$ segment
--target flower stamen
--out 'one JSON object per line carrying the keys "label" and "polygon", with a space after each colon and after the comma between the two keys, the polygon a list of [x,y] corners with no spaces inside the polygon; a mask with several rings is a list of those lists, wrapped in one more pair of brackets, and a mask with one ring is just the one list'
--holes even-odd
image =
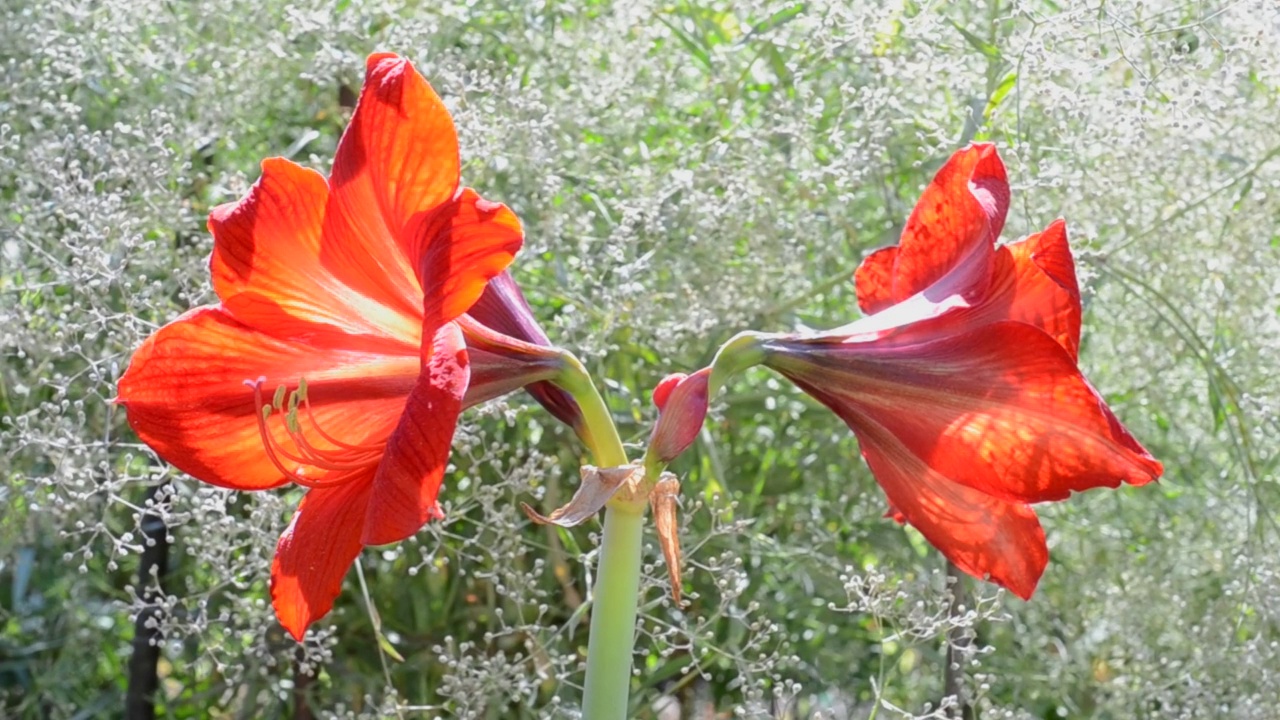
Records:
{"label": "flower stamen", "polygon": [[[255,414],[264,449],[269,459],[284,476],[294,483],[313,489],[338,487],[365,475],[380,462],[382,446],[374,443],[356,444],[345,443],[337,440],[320,428],[308,397],[305,380],[300,380],[297,390],[291,390],[285,385],[278,386],[268,405],[263,391],[266,381],[265,375],[254,380],[245,379],[244,384],[254,391]],[[276,414],[281,414],[286,433],[294,446],[290,449],[274,435],[268,421]],[[304,412],[308,431],[312,431],[333,448],[319,447],[306,437],[300,418],[299,408]],[[323,478],[309,477],[308,469],[322,470]],[[295,465],[292,470],[286,465],[286,461]]]}

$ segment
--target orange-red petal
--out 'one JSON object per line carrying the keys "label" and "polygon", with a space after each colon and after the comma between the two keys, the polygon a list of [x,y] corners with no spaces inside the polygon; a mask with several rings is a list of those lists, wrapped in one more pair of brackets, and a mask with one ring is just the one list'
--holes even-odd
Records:
{"label": "orange-red petal", "polygon": [[484,200],[472,189],[464,188],[446,213],[440,213],[429,221],[424,219],[414,232],[419,244],[424,286],[431,289],[424,301],[425,328],[437,327],[462,315],[480,298],[490,280],[504,271],[522,246],[523,234],[519,220],[505,205]]}
{"label": "orange-red petal", "polygon": [[908,522],[960,569],[976,577],[989,579],[1005,587],[1024,600],[1031,597],[1048,561],[1048,551],[1043,530],[1033,510],[1025,504],[1005,501],[954,482],[924,461],[889,431],[865,416],[846,415],[845,419],[855,429],[863,455],[890,502],[892,518]]}
{"label": "orange-red petal", "polygon": [[1119,423],[1098,394],[1079,372],[1072,358],[1047,335],[1021,323],[1002,322],[976,332],[913,349],[938,372],[945,372],[949,378],[926,395],[909,393],[897,398],[892,390],[879,393],[878,421],[942,475],[986,493],[1014,501],[1035,502],[1064,499],[1074,491],[1127,484],[1142,485],[1157,479],[1162,467],[1128,435],[1114,432]]}
{"label": "orange-red petal", "polygon": [[894,269],[898,254],[898,246],[891,246],[878,249],[863,259],[855,272],[854,279],[858,303],[864,313],[870,315],[884,310],[896,302],[893,289]]}
{"label": "orange-red petal", "polygon": [[871,342],[807,346],[803,340],[780,342],[766,363],[815,390],[815,396],[841,413],[851,409],[894,435],[896,440],[942,476],[985,493],[1012,501],[1033,502],[1063,499],[1076,490],[1152,482],[1163,469],[1122,427],[1061,346],[1040,330],[1020,322],[1005,321],[965,332],[896,346],[891,338]]}
{"label": "orange-red petal", "polygon": [[999,248],[990,287],[981,302],[955,321],[974,325],[1005,320],[1014,320],[1034,325],[1055,339],[1068,353],[1073,360],[1077,359],[1081,330],[1081,304],[1074,264],[1068,243],[1065,221],[1058,219],[1042,232]]}
{"label": "orange-red petal", "polygon": [[362,548],[360,540],[371,486],[367,480],[353,482],[336,487],[310,490],[303,498],[290,523],[279,540],[271,574],[272,603],[281,624],[296,640],[301,641],[309,625],[328,613],[341,589],[343,579]]}
{"label": "orange-red petal", "polygon": [[469,380],[467,356],[461,330],[451,322],[440,328],[428,350],[419,379],[409,396],[399,423],[388,440],[385,454],[376,472],[362,538],[363,544],[376,545],[398,542],[414,534],[428,521],[440,515],[437,499],[450,454],[450,447]]}
{"label": "orange-red petal", "polygon": [[421,321],[416,316],[408,317],[394,308],[399,302],[383,293],[370,297],[355,291],[321,263],[322,227],[330,189],[322,175],[281,158],[264,159],[260,178],[242,200],[214,208],[207,224],[216,241],[210,263],[213,285],[226,310],[247,325],[277,336],[304,336],[318,339],[336,335],[364,335],[371,342],[389,342],[406,345],[412,353],[420,346]]}
{"label": "orange-red petal", "polygon": [[365,83],[353,117],[338,146],[330,179],[330,195],[324,219],[320,261],[344,284],[367,297],[378,298],[402,315],[402,323],[420,322],[422,295],[415,233],[409,231],[453,201],[458,188],[460,163],[456,131],[443,101],[407,61],[390,54],[374,54],[367,59]]}
{"label": "orange-red petal", "polygon": [[923,291],[934,302],[955,294],[972,301],[986,289],[993,263],[995,242],[1003,226],[1009,202],[1009,190],[1005,168],[993,145],[979,142],[954,153],[926,188],[906,223],[896,253],[874,253],[864,260],[865,270],[861,268],[855,277],[860,284],[864,279],[870,284],[866,290],[859,288],[859,301],[865,312],[870,308],[882,309]]}
{"label": "orange-red petal", "polygon": [[[118,401],[125,407],[130,425],[140,438],[171,464],[205,482],[234,489],[256,490],[280,486],[288,481],[265,454],[252,387],[244,385],[261,377],[268,403],[278,385],[296,389],[300,378],[306,378],[316,420],[332,436],[352,444],[381,440],[389,433],[418,374],[419,357],[386,355],[384,349],[322,348],[300,339],[280,339],[248,327],[218,307],[201,307],[187,313],[149,337],[137,351],[118,384]],[[283,421],[275,417],[268,427],[276,442],[289,444]],[[319,447],[334,447],[317,438]]]}

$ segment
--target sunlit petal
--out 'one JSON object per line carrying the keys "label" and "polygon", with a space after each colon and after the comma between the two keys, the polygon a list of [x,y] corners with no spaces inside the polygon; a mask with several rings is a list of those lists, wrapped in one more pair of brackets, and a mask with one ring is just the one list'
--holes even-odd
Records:
{"label": "sunlit petal", "polygon": [[1004,319],[1022,321],[1036,326],[1058,341],[1073,359],[1077,358],[1081,331],[1081,304],[1074,263],[1068,243],[1065,221],[1058,219],[1042,232],[1002,247],[998,251],[992,285],[976,312],[989,321]]}
{"label": "sunlit petal", "polygon": [[280,622],[293,637],[300,641],[311,623],[328,613],[341,589],[343,579],[363,546],[360,541],[371,485],[367,481],[349,483],[338,487],[308,491],[279,540],[271,574],[272,603]]}
{"label": "sunlit petal", "polygon": [[954,482],[903,444],[889,431],[865,416],[848,415],[844,418],[855,428],[864,457],[891,504],[891,516],[914,527],[960,569],[979,578],[989,578],[1024,599],[1031,597],[1047,563],[1048,555],[1044,532],[1033,510],[1025,504],[1005,501]]}
{"label": "sunlit petal", "polygon": [[[262,379],[268,396],[280,385],[294,390],[305,377],[316,422],[329,433],[354,444],[382,439],[390,432],[417,377],[420,360],[415,356],[386,354],[386,348],[323,348],[298,339],[280,339],[245,326],[220,308],[203,307],[187,313],[151,336],[136,352],[118,385],[118,395],[133,430],[165,460],[204,482],[235,489],[254,490],[279,486],[288,481],[266,454],[253,389],[244,383]],[[267,431],[276,442],[287,444],[289,439],[284,423],[274,418]],[[320,447],[333,448],[332,443],[315,437]]]}
{"label": "sunlit petal", "polygon": [[420,257],[424,286],[431,289],[424,302],[425,327],[434,327],[453,320],[469,310],[484,293],[487,283],[506,269],[522,245],[523,233],[517,217],[504,205],[483,200],[473,190],[466,188],[448,208],[413,229],[415,237],[414,257]]}
{"label": "sunlit petal", "polygon": [[[867,257],[855,277],[858,283],[869,282],[867,289],[859,288],[859,301],[865,311],[874,312],[919,293],[936,300],[955,294],[970,301],[986,289],[993,263],[995,242],[1002,230],[1009,203],[1009,191],[1005,169],[993,145],[979,142],[957,152],[941,168],[921,196],[906,223],[896,253],[878,252]],[[889,279],[888,265],[891,260],[893,273]]]}
{"label": "sunlit petal", "polygon": [[408,61],[389,54],[373,54],[367,59],[365,84],[352,119],[339,144],[330,181],[330,196],[323,221],[321,263],[347,286],[368,297],[387,297],[387,305],[398,315],[397,326],[407,333],[420,331],[423,293],[419,277],[419,228],[453,200],[458,190],[460,164],[455,127],[441,99]]}
{"label": "sunlit petal", "polygon": [[661,411],[665,408],[671,394],[678,385],[689,376],[684,373],[674,373],[664,377],[655,387],[652,393],[652,400],[656,408]]}
{"label": "sunlit petal", "polygon": [[1077,490],[1152,482],[1161,473],[1161,466],[1125,432],[1117,432],[1119,424],[1096,391],[1083,379],[1070,356],[1050,337],[1028,324],[1006,321],[930,341],[897,345],[881,341],[816,346],[796,340],[777,340],[765,364],[819,392],[819,398],[842,414],[850,409],[893,434],[899,443],[943,476],[982,492],[1014,501],[1033,502],[1062,499]]}
{"label": "sunlit petal", "polygon": [[895,265],[898,253],[897,245],[878,249],[863,259],[855,272],[854,279],[859,306],[865,314],[871,315],[889,307],[896,302],[893,285]]}
{"label": "sunlit petal", "polygon": [[436,333],[432,346],[426,351],[421,374],[409,396],[399,423],[388,440],[385,454],[375,476],[362,539],[365,544],[376,545],[400,541],[414,534],[427,522],[440,514],[437,499],[450,454],[450,447],[468,383],[467,355],[460,329],[450,322]]}
{"label": "sunlit petal", "polygon": [[261,177],[242,200],[213,209],[207,224],[216,241],[210,263],[213,285],[226,310],[248,326],[279,336],[322,338],[334,343],[332,336],[364,335],[367,343],[380,342],[404,345],[400,352],[412,353],[420,344],[420,323],[406,325],[394,309],[397,299],[382,291],[366,296],[349,287],[320,261],[322,227],[329,188],[323,176],[278,157],[263,161]]}

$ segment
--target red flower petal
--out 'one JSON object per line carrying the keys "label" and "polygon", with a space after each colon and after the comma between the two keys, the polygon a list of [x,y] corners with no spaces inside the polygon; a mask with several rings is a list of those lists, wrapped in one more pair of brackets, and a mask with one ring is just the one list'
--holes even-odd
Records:
{"label": "red flower petal", "polygon": [[893,517],[908,522],[960,569],[976,577],[989,578],[1025,600],[1031,597],[1048,561],[1048,552],[1043,530],[1033,510],[1025,504],[1004,501],[952,481],[905,446],[890,432],[867,417],[854,415],[845,417],[858,436],[863,455],[889,500]]}
{"label": "red flower petal", "polygon": [[347,286],[369,298],[376,298],[402,315],[405,323],[420,318],[423,292],[419,277],[417,227],[454,199],[458,188],[460,163],[456,130],[442,100],[407,61],[386,53],[368,57],[365,82],[355,113],[338,146],[330,180],[331,192],[323,223],[322,263]]}
{"label": "red flower petal", "polygon": [[[956,152],[938,172],[917,203],[904,228],[896,253],[878,252],[867,257],[855,276],[858,283],[868,282],[869,287],[859,290],[859,303],[866,312],[882,309],[922,291],[936,302],[953,293],[972,300],[986,288],[992,265],[995,241],[1003,227],[1009,201],[1009,191],[1005,169],[993,145],[980,142]],[[891,281],[888,277],[890,261],[893,267]]]}
{"label": "red flower petal", "polygon": [[368,545],[380,545],[400,541],[416,533],[429,520],[440,516],[437,499],[449,456],[451,443],[469,379],[467,356],[461,331],[456,324],[450,323],[442,327],[435,335],[433,343],[426,353],[421,374],[407,401],[402,418],[388,440],[386,452],[373,480],[373,491],[365,521],[362,542]]}
{"label": "red flower petal", "polygon": [[1083,379],[1070,356],[1046,334],[1027,324],[1007,321],[929,341],[920,341],[914,332],[909,344],[893,344],[893,338],[865,343],[806,345],[803,340],[779,341],[766,364],[803,383],[810,392],[841,414],[852,412],[871,419],[942,476],[988,494],[1014,501],[1033,502],[1063,499],[1076,490],[1152,482],[1163,471],[1160,465],[1124,431],[1096,391]]}
{"label": "red flower petal", "polygon": [[271,592],[273,605],[280,623],[296,640],[301,641],[309,625],[329,612],[341,588],[343,579],[362,548],[360,540],[371,487],[368,481],[354,481],[337,487],[311,490],[304,496],[289,525],[280,538],[272,568]]}
{"label": "red flower petal", "polygon": [[1025,322],[1041,329],[1055,339],[1068,353],[1073,360],[1077,359],[1081,329],[1081,305],[1074,264],[1068,244],[1065,221],[1058,219],[1043,232],[1001,247],[997,253],[992,283],[980,305],[954,321],[975,325],[1007,319]]}
{"label": "red flower petal", "polygon": [[893,289],[894,268],[898,254],[898,246],[891,246],[878,249],[866,257],[855,271],[854,280],[859,306],[865,314],[870,315],[881,311],[895,304]]}
{"label": "red flower petal", "polygon": [[[387,356],[382,347],[374,350],[319,348],[303,340],[282,340],[245,326],[220,308],[202,307],[185,314],[149,337],[134,355],[118,386],[118,401],[125,406],[130,425],[140,438],[171,464],[205,482],[234,489],[260,490],[288,482],[264,451],[253,391],[243,383],[263,377],[267,403],[278,385],[294,389],[305,376],[317,423],[330,435],[352,444],[379,441],[389,433],[417,376],[420,360],[414,356]],[[274,417],[268,426],[275,441],[286,445],[290,442],[282,420]],[[335,447],[323,439],[309,435],[320,448]]]}
{"label": "red flower petal", "polygon": [[655,387],[652,393],[652,399],[655,406],[660,412],[664,409],[673,390],[683,381],[689,376],[684,373],[674,373],[663,378]]}
{"label": "red flower petal", "polygon": [[209,220],[217,242],[213,263],[215,287],[229,310],[247,323],[279,335],[322,335],[330,324],[340,332],[388,336],[416,346],[421,340],[423,311],[430,315],[429,329],[458,317],[478,299],[486,283],[510,263],[524,240],[518,219],[503,205],[487,202],[470,189],[458,190],[459,163],[456,132],[442,101],[409,63],[391,55],[373,55],[368,61],[366,82],[356,112],[339,145],[329,191],[320,177],[280,159],[264,162],[262,178],[242,202],[217,208]]}
{"label": "red flower petal", "polygon": [[408,314],[396,309],[400,301],[384,292],[369,296],[353,291],[320,262],[322,225],[329,191],[324,177],[281,158],[263,160],[261,177],[242,200],[214,208],[207,224],[216,241],[210,264],[213,285],[225,308],[241,322],[277,336],[365,335],[371,342],[379,339],[408,346],[399,352],[413,353],[420,344],[421,322],[418,311]]}
{"label": "red flower petal", "polygon": [[523,235],[519,220],[505,205],[485,201],[469,188],[464,188],[455,203],[449,206],[446,226],[443,216],[424,222],[414,231],[422,248],[414,248],[415,257],[422,257],[423,286],[431,289],[424,302],[425,328],[433,328],[459,317],[475,304],[485,290],[486,284],[508,266],[522,245]]}

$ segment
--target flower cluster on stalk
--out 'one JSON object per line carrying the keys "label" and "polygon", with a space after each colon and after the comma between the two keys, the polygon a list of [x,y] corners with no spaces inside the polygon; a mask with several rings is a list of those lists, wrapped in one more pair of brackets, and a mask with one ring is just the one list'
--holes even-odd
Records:
{"label": "flower cluster on stalk", "polygon": [[[438,499],[459,414],[466,408],[522,388],[587,442],[611,421],[600,403],[582,406],[565,387],[583,388],[580,363],[548,340],[507,269],[524,241],[521,225],[511,210],[461,185],[457,132],[440,98],[407,61],[386,53],[369,57],[365,84],[328,178],[280,158],[264,160],[260,179],[242,200],[213,209],[208,225],[216,243],[209,267],[219,303],[194,309],[161,328],[140,346],[118,385],[118,398],[138,436],[172,465],[209,484],[250,492],[297,484],[308,489],[279,542],[272,570],[271,596],[280,622],[296,638],[331,609],[348,568],[364,546],[399,542],[442,514]],[[855,432],[864,458],[888,499],[888,516],[913,526],[959,568],[1030,598],[1049,558],[1044,534],[1031,504],[1065,499],[1076,490],[1153,482],[1163,469],[1127,431],[1077,368],[1082,306],[1063,220],[1034,235],[997,247],[1010,198],[1005,168],[993,145],[977,143],[956,153],[942,166],[908,219],[899,244],[868,255],[855,274],[858,303],[866,317],[827,332],[739,334],[702,371],[667,377],[653,392],[660,413],[642,466],[585,467],[575,499],[546,517],[525,506],[534,521],[576,526],[610,503],[652,508],[676,598],[681,592],[675,517],[679,482],[663,469],[695,440],[714,394],[731,374],[756,364],[770,367],[837,414]]]}

